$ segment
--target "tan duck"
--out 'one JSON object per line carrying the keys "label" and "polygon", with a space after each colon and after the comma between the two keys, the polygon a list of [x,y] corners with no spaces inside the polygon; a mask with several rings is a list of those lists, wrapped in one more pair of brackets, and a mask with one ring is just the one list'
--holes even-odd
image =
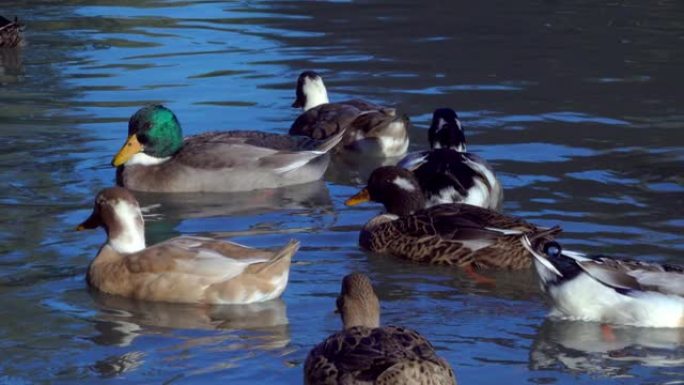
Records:
{"label": "tan duck", "polygon": [[23,25],[19,23],[19,22],[16,16],[13,21],[12,21],[0,16],[0,47],[10,47],[10,48],[19,46],[22,42],[22,33]]}
{"label": "tan duck", "polygon": [[143,300],[186,303],[217,304],[242,304],[266,301],[280,296],[287,284],[291,259],[299,246],[299,242],[293,240],[276,252],[256,249],[230,242],[195,236],[176,237],[149,247],[145,245],[144,223],[138,202],[128,190],[118,187],[103,189],[96,197],[93,211],[89,218],[78,226],[78,230],[104,227],[108,238],[88,268],[87,283],[105,293]]}
{"label": "tan duck", "polygon": [[152,105],[140,109],[130,119],[128,127],[128,140],[112,160],[112,165],[117,167],[117,184],[133,190],[153,192],[224,192],[247,191],[313,182],[320,179],[326,171],[329,161],[328,152],[343,138],[343,130],[323,141],[307,138],[253,131],[210,132],[183,138],[180,123],[172,111],[162,105]]}
{"label": "tan duck", "polygon": [[360,385],[364,384],[387,385],[456,385],[456,380],[453,371],[448,362],[438,356],[429,341],[415,331],[403,327],[391,326],[380,327],[380,305],[369,278],[362,274],[354,273],[344,277],[340,294],[337,300],[337,309],[341,315],[344,329],[332,335],[311,350],[304,365],[305,385]]}
{"label": "tan duck", "polygon": [[326,89],[321,76],[312,71],[304,71],[298,78],[296,90],[296,99],[292,106],[296,108],[302,108],[303,112],[292,124],[289,133],[293,135],[302,135],[321,140],[336,134],[342,129],[346,129],[345,136],[338,147],[371,156],[382,157],[402,156],[408,148],[409,142],[408,132],[409,120],[405,115],[399,114],[395,108],[383,107],[361,100],[353,100],[335,103],[330,103],[328,98]]}
{"label": "tan duck", "polygon": [[494,268],[518,269],[531,267],[532,255],[520,241],[524,234],[533,239],[544,238],[552,239],[553,235],[561,232],[560,228],[542,229],[519,218],[502,214],[495,211],[465,204],[444,204],[425,208],[425,198],[417,181],[410,171],[396,166],[384,166],[373,171],[369,178],[367,187],[345,202],[348,206],[370,201],[380,202],[385,206],[387,213],[373,218],[362,228],[359,242],[362,247],[373,252],[388,254],[419,262],[462,266],[471,269]]}

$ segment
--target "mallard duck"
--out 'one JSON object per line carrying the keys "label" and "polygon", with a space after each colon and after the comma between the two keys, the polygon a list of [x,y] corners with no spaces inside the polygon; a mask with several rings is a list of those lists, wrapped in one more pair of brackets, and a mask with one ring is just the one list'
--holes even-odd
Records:
{"label": "mallard duck", "polygon": [[523,242],[526,248],[532,253],[542,288],[550,297],[554,305],[551,316],[561,318],[645,327],[684,327],[684,266],[647,262],[609,257],[600,255],[591,256],[563,249],[556,241],[524,238]]}
{"label": "mallard duck", "polygon": [[344,203],[349,206],[369,201],[382,203],[388,213],[373,217],[361,230],[359,242],[363,248],[376,253],[389,254],[413,261],[439,264],[456,265],[470,269],[490,268],[494,267],[516,269],[531,267],[531,255],[521,243],[521,237],[526,234],[532,239],[550,239],[562,230],[558,227],[543,229],[518,218],[468,204],[443,204],[425,208],[425,199],[417,180],[410,171],[396,166],[384,166],[373,171],[369,178],[367,187]]}
{"label": "mallard duck", "polygon": [[493,170],[485,160],[472,153],[466,152],[466,142],[462,126],[455,111],[449,108],[441,108],[434,111],[431,125],[428,131],[428,137],[431,150],[408,154],[398,165],[413,171],[425,195],[427,207],[445,203],[465,203],[494,210],[500,210],[503,199],[503,189]]}
{"label": "mallard duck", "polygon": [[16,16],[13,21],[12,21],[0,16],[0,47],[16,47],[20,45],[22,41],[22,33],[23,25],[19,23],[18,19]]}
{"label": "mallard duck", "polygon": [[292,135],[302,135],[321,140],[336,134],[341,129],[346,129],[346,133],[340,145],[344,149],[372,156],[392,157],[405,154],[409,143],[408,131],[409,121],[405,115],[399,114],[395,108],[383,107],[360,100],[353,100],[336,103],[329,103],[326,89],[321,76],[312,71],[304,71],[298,78],[296,90],[296,99],[292,106],[296,108],[302,108],[303,112],[294,122],[288,132]]}
{"label": "mallard duck", "polygon": [[305,385],[356,385],[366,384],[389,385],[410,385],[421,384],[444,385],[455,385],[456,381],[453,371],[448,362],[438,356],[429,341],[417,332],[404,327],[390,326],[380,327],[380,303],[373,289],[370,279],[362,274],[354,273],[343,277],[341,292],[337,300],[337,309],[341,316],[344,329],[330,336],[311,350],[304,365]]}
{"label": "mallard duck", "polygon": [[312,182],[321,178],[329,162],[328,152],[343,138],[344,130],[322,141],[313,140],[309,138],[252,131],[208,132],[183,139],[181,125],[172,111],[161,105],[152,105],[140,109],[130,118],[127,141],[113,159],[112,165],[118,167],[117,184],[133,190],[159,192],[223,192],[246,191]]}
{"label": "mallard duck", "polygon": [[300,244],[293,240],[276,252],[256,249],[230,242],[195,236],[176,237],[149,247],[145,245],[144,222],[139,205],[132,193],[122,187],[106,188],[97,194],[92,214],[76,230],[92,229],[101,226],[105,229],[108,238],[88,268],[87,281],[91,286],[105,293],[143,300],[170,302],[211,304],[243,304],[265,301],[279,297],[287,285],[291,259]]}

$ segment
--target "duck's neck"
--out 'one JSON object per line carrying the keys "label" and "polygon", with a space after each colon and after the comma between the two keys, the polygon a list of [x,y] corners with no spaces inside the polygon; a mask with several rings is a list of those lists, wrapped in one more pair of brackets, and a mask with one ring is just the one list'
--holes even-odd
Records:
{"label": "duck's neck", "polygon": [[146,246],[143,219],[139,209],[123,202],[116,205],[115,210],[116,216],[106,227],[108,238],[108,244],[119,253],[133,253],[143,250]]}
{"label": "duck's neck", "polygon": [[321,80],[316,81],[311,81],[307,82],[304,86],[304,92],[306,96],[306,102],[303,108],[304,111],[308,111],[310,109],[329,102],[325,86]]}
{"label": "duck's neck", "polygon": [[152,166],[160,164],[166,162],[171,157],[161,157],[163,158],[155,157],[141,152],[136,154],[127,161],[125,165],[130,167],[136,165],[148,166]]}

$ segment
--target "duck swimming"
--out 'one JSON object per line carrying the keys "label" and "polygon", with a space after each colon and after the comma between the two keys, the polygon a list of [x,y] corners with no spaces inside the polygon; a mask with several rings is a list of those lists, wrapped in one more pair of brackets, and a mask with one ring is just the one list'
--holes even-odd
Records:
{"label": "duck swimming", "polygon": [[558,242],[540,239],[535,240],[524,237],[524,245],[532,253],[542,288],[550,297],[554,305],[551,316],[561,318],[645,327],[684,327],[684,266],[648,262],[597,255],[592,256],[562,249]]}
{"label": "duck swimming", "polygon": [[344,130],[321,141],[307,138],[253,131],[210,132],[183,138],[180,123],[172,111],[161,105],[152,105],[140,109],[130,118],[128,129],[128,140],[112,160],[112,165],[117,167],[117,181],[119,185],[133,190],[153,192],[223,192],[246,191],[312,182],[322,177],[329,163],[328,152],[343,138]]}
{"label": "duck swimming", "polygon": [[139,204],[130,191],[120,187],[103,189],[97,194],[92,214],[76,230],[81,230],[103,227],[107,234],[107,240],[89,266],[87,273],[87,284],[104,293],[143,300],[167,302],[208,304],[242,304],[266,301],[279,297],[286,288],[291,260],[300,243],[293,240],[275,252],[257,249],[230,242],[195,236],[181,236],[147,247],[145,242],[144,223]]}
{"label": "duck swimming", "polygon": [[503,189],[493,170],[485,160],[474,154],[467,152],[465,138],[461,124],[455,111],[449,108],[441,108],[434,111],[431,125],[428,131],[428,137],[431,150],[414,153],[408,155],[398,163],[399,166],[411,170],[418,181],[425,196],[427,207],[445,203],[465,203],[497,211],[501,209],[503,198]]}
{"label": "duck swimming", "polygon": [[371,219],[361,230],[359,241],[361,247],[372,252],[392,255],[418,262],[461,266],[467,269],[500,268],[518,269],[531,267],[532,255],[522,244],[521,239],[525,234],[531,239],[551,239],[562,230],[557,227],[546,229],[538,227],[522,219],[468,204],[443,204],[425,208],[425,199],[417,180],[410,171],[396,166],[384,166],[373,171],[369,178],[367,187],[346,201],[345,205],[354,205],[371,200],[383,204],[387,212]]}
{"label": "duck swimming", "polygon": [[420,384],[443,385],[457,385],[454,373],[447,361],[439,357],[430,342],[418,333],[408,328],[393,326],[380,327],[380,305],[369,278],[362,274],[354,273],[344,277],[340,294],[337,300],[337,309],[341,316],[344,329],[330,336],[311,350],[305,362],[304,369],[305,385],[359,385],[366,384],[389,385],[411,385]]}
{"label": "duck swimming", "polygon": [[409,143],[408,131],[409,121],[405,115],[400,115],[395,108],[383,107],[360,100],[353,100],[330,104],[326,88],[320,75],[312,71],[304,71],[298,78],[296,90],[296,99],[292,106],[296,108],[302,108],[303,112],[294,122],[288,132],[292,135],[302,135],[321,140],[336,134],[341,129],[346,129],[346,133],[339,146],[343,149],[371,156],[382,157],[391,157],[403,155],[406,151]]}

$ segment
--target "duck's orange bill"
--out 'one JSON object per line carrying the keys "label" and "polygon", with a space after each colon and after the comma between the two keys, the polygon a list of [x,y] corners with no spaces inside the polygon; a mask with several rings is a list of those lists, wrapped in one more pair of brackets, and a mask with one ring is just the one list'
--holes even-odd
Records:
{"label": "duck's orange bill", "polygon": [[111,162],[114,167],[117,167],[125,163],[133,156],[143,150],[143,147],[138,140],[136,135],[134,134],[129,136],[126,142],[115,156]]}
{"label": "duck's orange bill", "polygon": [[363,190],[351,197],[345,201],[345,205],[349,206],[353,206],[366,202],[370,201],[370,195],[366,187]]}
{"label": "duck's orange bill", "polygon": [[101,225],[102,225],[102,222],[99,215],[95,213],[92,213],[87,219],[76,227],[76,231],[82,231],[88,229],[92,229],[96,228]]}

